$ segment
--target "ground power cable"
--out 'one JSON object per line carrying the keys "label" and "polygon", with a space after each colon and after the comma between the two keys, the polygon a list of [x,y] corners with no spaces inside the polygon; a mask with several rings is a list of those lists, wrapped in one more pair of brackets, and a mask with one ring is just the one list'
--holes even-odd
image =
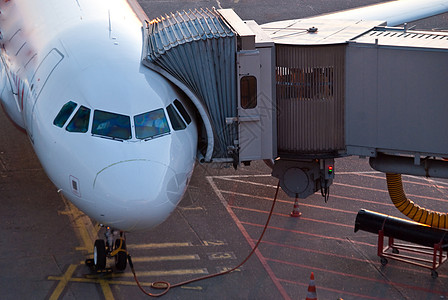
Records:
{"label": "ground power cable", "polygon": [[148,296],[153,297],[159,297],[164,295],[172,288],[178,287],[195,282],[204,280],[224,275],[232,272],[236,270],[246,263],[249,259],[255,252],[261,242],[270,222],[276,202],[280,185],[280,181],[277,186],[275,194],[269,215],[263,230],[257,242],[247,257],[239,264],[235,267],[226,271],[197,278],[189,280],[172,285],[166,281],[158,281],[151,283],[151,287],[155,289],[165,290],[156,294],[148,292],[142,287],[136,275],[132,260],[131,255],[128,254],[129,265],[133,274],[135,282],[141,291]]}

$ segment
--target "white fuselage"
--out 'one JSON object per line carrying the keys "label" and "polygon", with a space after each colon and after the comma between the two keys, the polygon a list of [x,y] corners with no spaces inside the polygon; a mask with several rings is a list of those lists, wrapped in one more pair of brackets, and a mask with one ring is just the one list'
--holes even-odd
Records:
{"label": "white fuselage", "polygon": [[[164,78],[141,65],[142,37],[142,24],[125,0],[15,0],[0,4],[1,57],[0,96],[4,108],[12,120],[27,131],[36,153],[48,176],[65,197],[88,215],[104,225],[127,231],[148,229],[162,223],[175,208],[184,193],[194,165],[197,143],[197,130],[193,115],[181,93]],[[183,104],[193,119],[185,128],[176,128],[166,109],[176,99]],[[140,123],[149,124],[149,119],[138,116],[158,110],[166,119],[165,128],[157,134],[150,133],[150,127],[144,127],[142,133],[135,133]],[[57,125],[55,119],[68,102],[75,108],[68,112],[67,120]],[[130,129],[124,135],[115,130],[111,123]],[[80,108],[84,113],[84,120],[77,117]],[[77,126],[79,119],[88,122]]]}

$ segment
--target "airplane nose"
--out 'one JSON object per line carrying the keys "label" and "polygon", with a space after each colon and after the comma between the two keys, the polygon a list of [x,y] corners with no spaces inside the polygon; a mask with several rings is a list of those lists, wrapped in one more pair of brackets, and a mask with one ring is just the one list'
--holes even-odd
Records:
{"label": "airplane nose", "polygon": [[175,172],[167,166],[158,162],[147,160],[127,160],[129,161],[118,162],[108,166],[103,169],[97,174],[93,185],[96,201],[98,201],[98,207],[105,207],[98,219],[99,221],[110,226],[123,230],[135,230],[153,227],[164,221],[175,208],[183,193],[180,189],[177,181]]}

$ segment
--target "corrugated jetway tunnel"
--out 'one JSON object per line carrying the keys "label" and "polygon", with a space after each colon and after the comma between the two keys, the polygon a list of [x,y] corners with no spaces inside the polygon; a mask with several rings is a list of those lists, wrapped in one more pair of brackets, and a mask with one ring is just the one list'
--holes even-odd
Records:
{"label": "corrugated jetway tunnel", "polygon": [[[273,120],[272,83],[272,42],[260,40],[256,41],[254,32],[231,10],[213,10],[198,10],[167,15],[159,18],[148,23],[143,62],[147,66],[159,72],[173,82],[189,96],[199,113],[205,128],[206,147],[202,152],[204,162],[228,162],[236,164],[251,160],[270,159],[274,157],[272,125]],[[260,76],[261,68],[266,73],[267,77]]]}
{"label": "corrugated jetway tunnel", "polygon": [[233,141],[237,139],[236,126],[227,126],[225,118],[237,115],[236,98],[235,61],[236,36],[232,29],[225,23],[216,11],[206,10],[173,14],[151,21],[148,25],[144,63],[169,78],[183,90],[194,102],[206,126],[207,144],[208,148],[205,154],[206,160],[210,161],[214,157],[224,158],[228,157],[227,148],[234,146]]}
{"label": "corrugated jetway tunnel", "polygon": [[[334,158],[352,155],[370,157],[378,162],[387,154],[392,157],[382,171],[390,173],[408,173],[411,165],[421,165],[424,157],[436,157],[438,168],[448,169],[441,158],[448,157],[448,136],[445,119],[448,108],[446,104],[448,69],[440,67],[448,63],[448,37],[446,33],[425,33],[387,27],[380,21],[316,20],[294,20],[270,23],[260,26],[253,21],[243,21],[231,10],[216,10],[212,9],[171,14],[148,23],[143,60],[144,64],[165,76],[182,89],[190,98],[202,120],[206,148],[200,150],[205,162],[225,162],[237,164],[264,159],[275,160],[272,175],[280,179],[281,186],[289,196],[304,198],[320,190],[326,195],[334,177]],[[412,158],[406,166],[400,165],[404,157]]]}

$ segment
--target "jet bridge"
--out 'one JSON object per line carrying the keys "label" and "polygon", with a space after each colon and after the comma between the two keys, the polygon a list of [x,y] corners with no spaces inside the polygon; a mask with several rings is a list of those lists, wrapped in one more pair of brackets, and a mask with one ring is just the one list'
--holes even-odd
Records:
{"label": "jet bridge", "polygon": [[418,165],[421,157],[447,157],[448,149],[447,115],[448,111],[448,86],[445,82],[448,78],[448,34],[444,32],[427,32],[409,31],[403,28],[376,27],[356,38],[349,41],[347,45],[347,59],[346,134],[346,144],[347,154],[377,157],[379,153],[412,156]]}
{"label": "jet bridge", "polygon": [[189,96],[203,123],[202,135],[205,147],[200,150],[205,162],[218,161],[242,163],[263,159],[275,160],[272,174],[280,179],[281,186],[289,196],[304,198],[319,190],[326,197],[334,176],[334,158],[352,155],[370,157],[372,166],[384,172],[403,173],[448,177],[448,163],[441,158],[448,157],[448,133],[446,125],[448,86],[445,82],[448,75],[448,34],[443,32],[418,32],[400,28],[387,28],[382,21],[364,21],[309,19],[291,20],[266,24],[260,26],[253,21],[243,21],[231,10],[216,10],[212,9],[170,14],[148,23],[143,60],[144,64],[166,76]]}
{"label": "jet bridge", "polygon": [[273,86],[273,43],[255,22],[245,23],[230,9],[219,10],[209,9],[170,14],[148,22],[143,63],[168,78],[189,96],[197,110],[203,125],[202,136],[205,144],[200,154],[204,162],[228,162],[236,164],[252,160],[271,159],[275,156],[273,128],[274,117]]}

